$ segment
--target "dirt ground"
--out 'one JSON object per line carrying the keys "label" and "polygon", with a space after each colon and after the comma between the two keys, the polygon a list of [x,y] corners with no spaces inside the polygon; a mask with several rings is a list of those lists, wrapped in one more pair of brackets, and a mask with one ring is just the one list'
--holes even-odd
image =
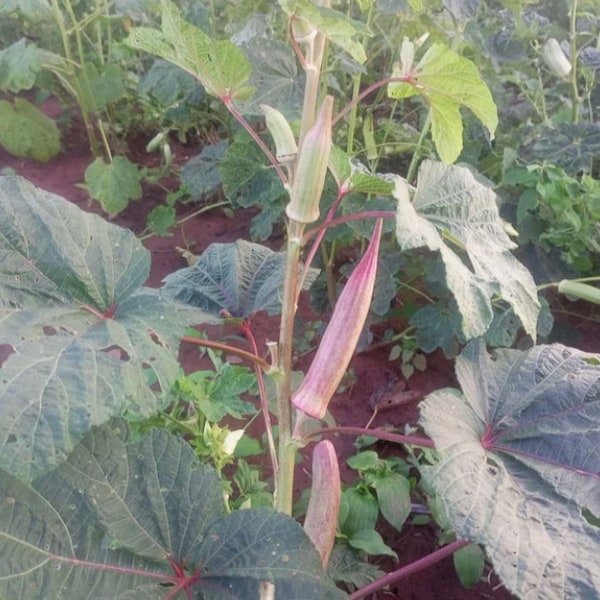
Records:
{"label": "dirt ground", "polygon": [[[157,287],[166,275],[187,265],[176,247],[185,247],[198,254],[213,242],[230,242],[240,238],[249,239],[248,228],[251,211],[238,211],[233,218],[218,209],[191,220],[175,230],[172,237],[150,238],[144,242],[152,254],[152,271],[147,285]],[[91,161],[85,135],[74,129],[64,140],[64,150],[61,155],[45,164],[12,157],[0,149],[0,171],[7,167],[28,178],[39,187],[58,194],[77,204],[85,210],[102,214],[99,206],[89,200],[85,190],[76,185],[82,182],[85,168]],[[513,597],[498,584],[491,572],[489,584],[479,584],[472,590],[463,589],[455,574],[450,558],[425,571],[412,575],[394,589],[371,596],[371,600],[459,600],[508,599]],[[331,409],[338,423],[350,426],[365,426],[373,414],[370,401],[395,374],[395,368],[387,359],[389,348],[358,354],[352,364],[357,380],[345,394],[335,397]],[[398,552],[399,564],[385,562],[381,567],[390,570],[411,562],[436,549],[435,531],[428,527],[408,525],[400,534],[390,529],[381,529],[386,542]],[[557,340],[590,351],[600,351],[600,316],[589,313],[589,307],[566,303],[558,308],[568,312],[586,311],[592,320],[571,316],[559,318]],[[439,353],[427,356],[427,370],[410,378],[408,386],[418,399],[437,388],[456,385],[452,364]],[[143,200],[131,204],[114,222],[140,233],[145,227],[146,215],[162,198],[157,187],[146,187]],[[371,426],[415,424],[418,416],[416,401],[380,411]],[[277,320],[260,316],[254,323],[259,345],[277,338]],[[181,350],[181,359],[185,369],[197,370],[197,348],[183,344]],[[346,457],[354,453],[353,438],[340,436],[333,440],[340,457]],[[198,148],[176,146],[176,159],[180,164],[198,152]],[[381,443],[379,449],[385,453],[395,450]],[[181,217],[195,209],[191,206],[183,209]],[[159,159],[150,155],[145,160],[150,164]],[[350,470],[343,473],[350,479]]]}

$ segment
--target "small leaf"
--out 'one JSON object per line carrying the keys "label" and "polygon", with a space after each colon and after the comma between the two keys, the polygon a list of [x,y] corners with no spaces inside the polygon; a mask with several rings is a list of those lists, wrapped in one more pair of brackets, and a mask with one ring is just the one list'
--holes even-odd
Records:
{"label": "small leaf", "polygon": [[432,124],[432,136],[441,159],[448,164],[453,162],[458,158],[463,146],[462,132],[463,128],[459,107],[465,107],[472,111],[488,130],[490,136],[493,137],[498,121],[496,108],[489,90],[480,77],[476,67],[471,61],[459,55],[442,44],[433,44],[409,74],[403,74],[398,67],[392,76],[404,78],[405,82],[389,84],[388,93],[392,98],[403,98],[415,95],[421,95],[431,108]]}
{"label": "small leaf", "polygon": [[99,112],[105,110],[109,104],[113,103],[126,96],[126,91],[124,85],[124,73],[119,65],[115,64],[109,64],[98,67],[92,63],[86,63],[83,68],[77,71],[76,77],[78,94],[78,100],[87,112]]}
{"label": "small leaf", "polygon": [[371,555],[385,555],[397,558],[396,554],[384,541],[380,534],[373,529],[356,531],[349,539],[350,546]]}
{"label": "small leaf", "polygon": [[397,473],[391,472],[374,478],[374,483],[380,510],[385,519],[395,528],[400,531],[411,512],[410,483],[406,477]]}
{"label": "small leaf", "polygon": [[0,100],[0,144],[10,153],[18,157],[32,158],[42,162],[46,162],[57,155],[61,149],[59,130],[55,122],[26,100],[21,98],[15,98],[14,105],[4,100]]}
{"label": "small leaf", "polygon": [[151,210],[147,218],[147,225],[154,234],[161,236],[165,236],[170,235],[169,231],[177,222],[175,207],[160,205]]}
{"label": "small leaf", "polygon": [[463,586],[470,589],[480,580],[483,575],[485,563],[485,556],[480,546],[476,544],[470,544],[453,553],[453,561],[456,572]]}
{"label": "small leaf", "polygon": [[33,88],[37,75],[42,67],[43,57],[43,53],[38,47],[33,44],[28,42],[26,38],[22,38],[0,51],[0,89],[15,93]]}
{"label": "small leaf", "polygon": [[[342,495],[344,505],[345,503],[344,511],[340,510],[340,528],[344,534],[351,538],[359,531],[368,530],[374,530],[378,518],[379,510],[377,499],[365,485],[357,487],[351,487],[345,490]],[[345,512],[347,506],[347,514]]]}
{"label": "small leaf", "polygon": [[346,583],[355,587],[360,588],[377,579],[385,574],[378,567],[362,560],[358,551],[349,546],[349,544],[338,541],[334,547],[328,564],[327,573],[334,581]]}
{"label": "small leaf", "polygon": [[143,175],[136,165],[124,157],[116,156],[111,163],[106,163],[100,158],[96,158],[85,170],[85,184],[91,197],[99,202],[104,210],[111,215],[115,215],[123,211],[128,205],[130,200],[138,200],[142,194],[141,180]]}

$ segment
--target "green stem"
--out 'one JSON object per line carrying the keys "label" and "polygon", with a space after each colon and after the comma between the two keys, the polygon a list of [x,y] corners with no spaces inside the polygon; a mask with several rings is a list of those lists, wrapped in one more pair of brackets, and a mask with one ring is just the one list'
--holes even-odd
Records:
{"label": "green stem", "polygon": [[288,227],[288,234],[285,273],[282,302],[282,307],[279,346],[279,373],[277,395],[277,409],[279,428],[279,469],[275,505],[278,510],[291,515],[292,507],[295,458],[297,447],[292,439],[291,384],[294,321],[297,308],[297,296],[298,276],[302,235],[304,226],[300,223],[290,220]]}
{"label": "green stem", "polygon": [[569,40],[570,59],[571,65],[570,80],[571,90],[572,112],[572,119],[573,123],[577,123],[579,119],[579,111],[580,99],[577,84],[577,32],[576,25],[578,0],[571,0]]}
{"label": "green stem", "polygon": [[[356,126],[358,103],[354,103],[351,109],[348,126],[348,136],[346,148],[346,152],[350,155],[353,155],[354,143],[354,138]],[[352,96],[353,100],[359,96],[360,89],[362,81],[362,72],[360,71],[353,76],[353,89]],[[375,2],[371,2],[367,18],[366,27],[370,30],[373,20]],[[367,39],[366,35],[362,37],[361,43],[364,45]],[[350,14],[350,4],[349,2],[348,11]]]}
{"label": "green stem", "polygon": [[413,154],[406,177],[406,179],[409,183],[413,181],[419,162],[422,148],[424,141],[429,132],[431,124],[431,110],[429,110],[425,121],[421,130],[417,145]]}
{"label": "green stem", "polygon": [[[274,441],[271,421],[267,393],[263,374],[263,370],[255,361],[254,366],[258,386],[261,408],[269,450],[274,479],[277,486],[278,480],[278,471],[279,471],[277,454]],[[242,329],[250,345],[253,354],[258,358],[258,349],[254,335],[250,327],[249,323],[245,323]],[[277,488],[275,488],[275,496],[277,496]]]}
{"label": "green stem", "polygon": [[352,110],[353,106],[354,106],[379,88],[390,83],[401,82],[407,82],[409,78],[405,76],[400,77],[388,77],[378,81],[364,89],[357,97],[352,99],[344,108],[344,109],[333,118],[332,125],[335,126],[340,120],[344,118],[347,113]]}

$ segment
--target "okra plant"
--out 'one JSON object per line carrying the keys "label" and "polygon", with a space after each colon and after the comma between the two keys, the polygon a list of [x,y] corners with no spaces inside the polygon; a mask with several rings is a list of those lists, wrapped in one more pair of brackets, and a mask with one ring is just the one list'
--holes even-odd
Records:
{"label": "okra plant", "polygon": [[[358,545],[372,526],[372,510],[358,521],[355,492],[341,493],[338,461],[330,434],[364,434],[406,445],[419,466],[423,483],[455,539],[428,557],[351,592],[357,599],[459,550],[481,544],[505,585],[517,596],[543,598],[592,597],[600,587],[595,561],[600,541],[594,518],[599,514],[597,482],[600,421],[600,358],[558,345],[535,346],[526,351],[485,349],[502,335],[512,341],[518,328],[535,341],[541,309],[534,278],[511,254],[510,227],[500,218],[493,190],[470,168],[452,164],[462,152],[462,109],[468,109],[492,137],[498,124],[494,103],[473,62],[436,40],[398,40],[397,62],[385,78],[355,91],[347,104],[327,89],[329,52],[344,53],[356,66],[365,62],[374,2],[359,2],[367,24],[331,8],[327,1],[280,0],[290,41],[306,79],[298,124],[291,122],[277,106],[262,106],[269,136],[261,136],[243,114],[253,95],[252,64],[231,40],[216,40],[184,20],[170,0],[161,0],[161,29],[132,28],[126,43],[180,66],[222,103],[260,149],[287,197],[285,209],[286,247],[282,253],[248,241],[211,245],[192,266],[169,275],[159,291],[143,287],[149,271],[149,254],[132,234],[14,177],[0,177],[1,311],[0,424],[0,569],[0,598],[288,598],[347,598],[326,573],[338,531]],[[413,318],[422,350],[464,348],[456,362],[461,391],[447,388],[430,394],[421,406],[422,434],[323,425],[332,397],[347,371],[374,297],[381,245],[390,232],[401,253],[423,252],[432,258],[429,284],[437,289],[441,301],[424,306]],[[169,407],[169,392],[181,376],[176,352],[181,341],[223,350],[249,361],[254,368],[273,478],[274,507],[232,510],[215,470],[202,463],[187,441],[158,427],[142,437],[130,425]],[[300,295],[315,279],[314,257],[328,229],[337,224],[367,222],[370,241],[343,288],[310,366],[299,385],[293,381],[294,324]],[[374,173],[354,157],[352,139],[361,100],[382,89],[392,101],[418,100],[424,111],[422,139],[430,135],[437,155],[402,173]],[[368,485],[377,493],[374,509],[399,528],[409,512],[410,484],[405,476],[371,460]],[[303,528],[291,517],[296,459],[300,450],[319,439],[312,451],[312,487]],[[238,325],[250,350],[191,334],[188,326],[225,321]],[[280,317],[279,338],[268,343],[269,360],[265,360],[253,334],[252,317],[259,309]],[[366,207],[350,214],[342,210],[349,195],[364,194]],[[562,281],[558,289],[595,300],[592,291]],[[394,209],[372,209],[366,198],[387,199]],[[347,119],[347,149],[339,148],[340,130]],[[390,499],[400,490],[401,510]],[[269,388],[275,387],[275,403],[269,403]],[[335,196],[325,203],[330,184]]]}

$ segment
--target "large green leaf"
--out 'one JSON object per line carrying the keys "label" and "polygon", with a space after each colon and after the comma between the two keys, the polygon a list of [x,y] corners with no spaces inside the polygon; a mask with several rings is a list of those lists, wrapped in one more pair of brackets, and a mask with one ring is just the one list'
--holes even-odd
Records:
{"label": "large green leaf", "polygon": [[14,105],[6,101],[0,99],[0,145],[14,156],[32,158],[39,161],[45,162],[59,154],[61,148],[59,131],[56,123],[37,108],[26,100],[21,98],[15,98]]}
{"label": "large green leaf", "polygon": [[447,163],[452,163],[457,159],[463,147],[461,107],[468,108],[482,123],[493,137],[498,121],[496,107],[489,90],[481,78],[475,65],[468,59],[462,57],[442,44],[433,44],[427,51],[418,64],[412,66],[412,61],[395,69],[392,76],[403,78],[402,82],[388,84],[388,94],[394,98],[404,98],[420,94],[429,105],[431,110],[432,136],[441,159]]}
{"label": "large green leaf", "polygon": [[246,84],[251,72],[252,68],[242,52],[229,40],[214,41],[199,28],[185,21],[177,7],[169,0],[161,0],[162,15],[161,30],[139,27],[133,28],[125,42],[132,47],[158,56],[177,65],[198,79],[210,94],[219,97],[238,98],[245,99],[252,91]]}
{"label": "large green leaf", "polygon": [[177,354],[179,340],[188,324],[211,320],[206,313],[173,302],[163,297],[159,291],[140,287],[149,274],[150,255],[131,232],[109,224],[96,215],[87,214],[58,196],[39,190],[22,178],[0,176],[0,340],[13,351],[0,365],[0,466],[23,479],[30,479],[58,464],[90,427],[126,410],[147,415],[160,405],[161,396],[149,388],[149,381],[156,381],[158,391],[167,392],[179,373]]}
{"label": "large green leaf", "polygon": [[347,597],[336,589],[321,570],[319,556],[301,528],[293,519],[272,510],[251,510],[235,512],[223,518],[222,486],[213,468],[199,464],[192,448],[179,438],[157,428],[141,441],[133,440],[124,421],[114,420],[102,427],[93,429],[60,467],[28,486],[0,470],[0,552],[5,559],[0,564],[0,597],[33,600],[40,598],[90,600],[122,598],[155,599],[196,597],[244,600],[257,597],[259,581],[274,581],[280,597],[288,599]]}
{"label": "large green leaf", "polygon": [[516,260],[510,250],[517,246],[508,237],[498,211],[494,192],[477,180],[469,169],[459,166],[447,166],[439,162],[425,161],[420,169],[417,189],[412,202],[400,186],[396,192],[398,201],[396,234],[402,250],[425,248],[438,253],[443,265],[443,277],[457,307],[460,326],[458,333],[462,340],[466,340],[483,335],[491,324],[493,317],[491,297],[501,296],[512,308],[526,332],[535,340],[537,319],[540,308],[535,284],[529,272]]}
{"label": "large green leaf", "polygon": [[[275,315],[281,310],[281,300],[285,266],[285,253],[275,252],[264,246],[239,239],[236,243],[211,244],[192,267],[181,269],[165,277],[164,292],[178,301],[198,307],[216,315],[228,314],[236,318],[247,317],[262,310]],[[311,284],[318,272],[311,268],[305,281],[307,286]]]}
{"label": "large green leaf", "polygon": [[468,345],[457,361],[457,376],[463,391],[447,389],[429,395],[421,407],[421,424],[433,440],[440,455],[440,463],[426,469],[424,475],[441,499],[453,528],[459,536],[483,544],[504,584],[521,598],[551,599],[566,598],[595,598],[600,585],[597,557],[600,550],[600,530],[585,519],[585,510],[600,516],[600,454],[600,358],[561,345],[537,346],[528,351],[502,350],[489,357],[482,341]]}

